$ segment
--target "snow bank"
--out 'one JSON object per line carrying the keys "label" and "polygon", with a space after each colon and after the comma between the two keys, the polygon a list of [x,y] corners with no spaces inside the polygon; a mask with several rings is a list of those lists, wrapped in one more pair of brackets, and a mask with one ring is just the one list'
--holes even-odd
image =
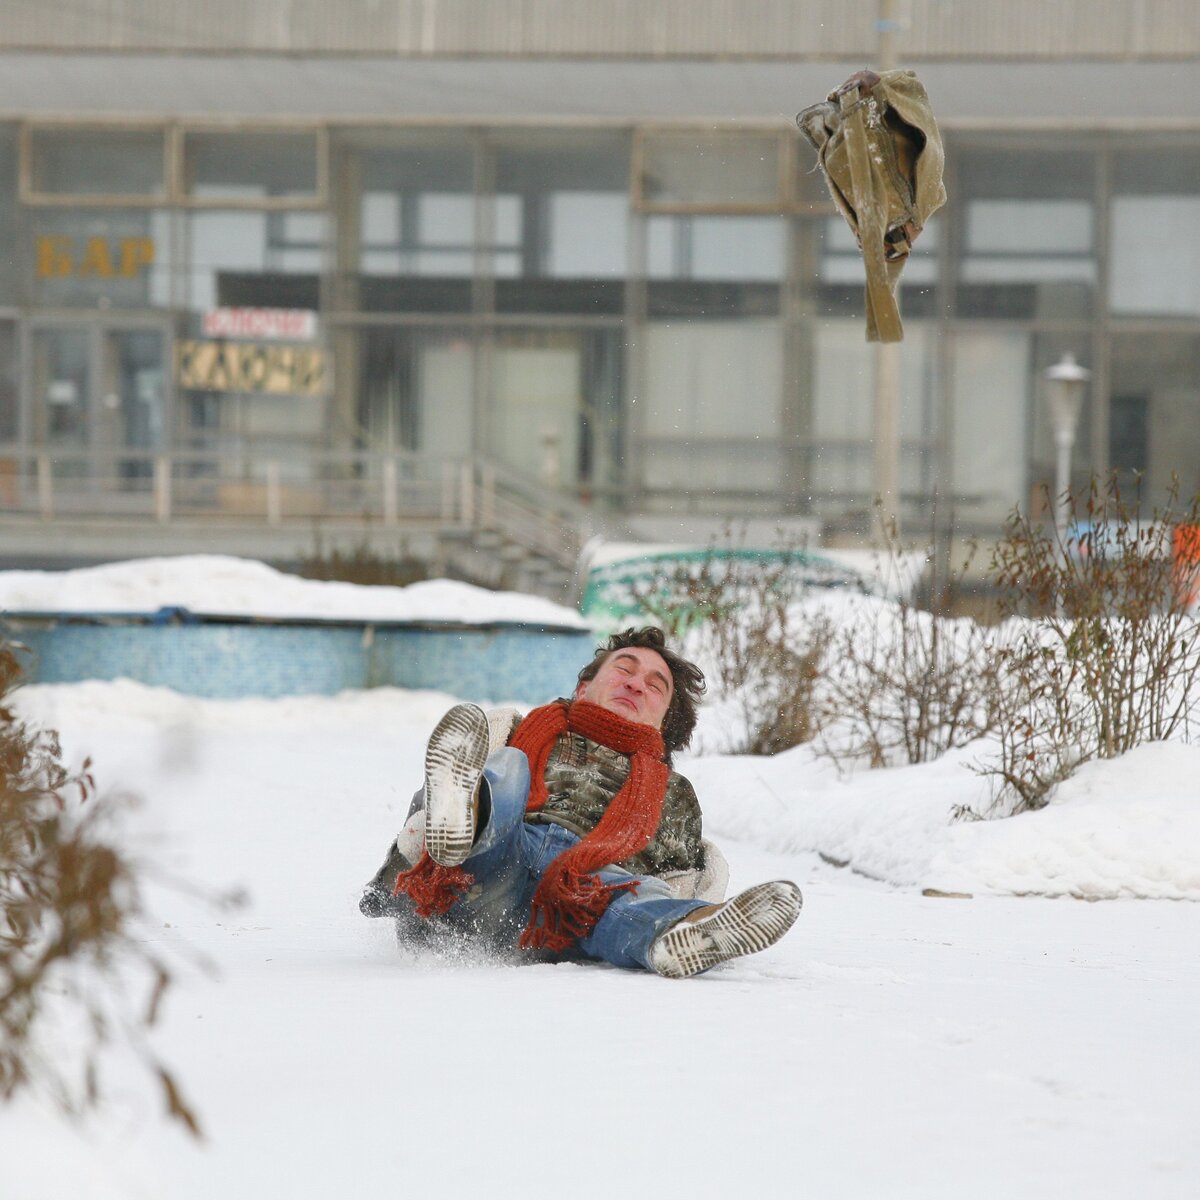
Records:
{"label": "snow bank", "polygon": [[1050,806],[1007,820],[958,824],[950,828],[934,865],[936,875],[950,887],[969,881],[981,890],[1018,894],[1071,895],[1088,899],[1137,898],[1200,899],[1200,746],[1169,742],[1145,743],[1115,760],[1088,762],[1058,788]]}
{"label": "snow bank", "polygon": [[1001,821],[954,820],[957,808],[985,809],[989,799],[989,782],[969,769],[987,747],[983,741],[926,764],[863,772],[848,780],[804,746],[769,759],[729,757],[691,759],[683,767],[701,796],[709,836],[745,840],[771,852],[792,853],[808,850],[874,878],[900,886],[956,892],[1080,897],[1085,899],[1142,898],[1200,900],[1200,746],[1171,743],[1145,744],[1117,760],[1088,763],[1058,789],[1048,807]]}
{"label": "snow bank", "polygon": [[276,570],[260,562],[230,556],[198,555],[141,559],[67,571],[0,571],[0,611],[147,613],[166,607],[182,607],[198,614],[377,621],[409,621],[482,624],[501,622],[588,629],[588,623],[577,611],[541,598],[513,592],[496,592],[449,580],[422,581],[405,587],[372,586],[302,579]]}

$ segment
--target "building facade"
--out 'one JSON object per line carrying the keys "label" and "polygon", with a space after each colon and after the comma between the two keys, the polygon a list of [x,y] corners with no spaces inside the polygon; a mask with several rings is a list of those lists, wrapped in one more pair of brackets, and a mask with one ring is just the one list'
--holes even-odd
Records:
{"label": "building facade", "polygon": [[[861,260],[791,119],[875,55],[879,6],[823,3],[345,4],[322,10],[281,1],[187,20],[184,4],[101,4],[68,31],[31,5],[0,42],[0,497],[9,512],[162,513],[162,471],[170,472],[174,511],[249,512],[262,478],[331,512],[354,511],[375,480],[424,462],[475,462],[581,506],[599,528],[740,516],[810,518],[832,537],[865,529],[874,492],[874,354],[864,339]],[[963,528],[987,534],[1054,480],[1054,448],[1045,406],[1044,371],[1069,352],[1092,372],[1074,463],[1076,477],[1116,468],[1161,500],[1176,475],[1186,493],[1200,488],[1200,32],[1192,4],[1014,6],[1000,29],[991,3],[914,1],[901,9],[900,61],[924,79],[944,131],[949,202],[924,231],[902,279],[899,490],[904,522],[920,528],[937,502]]]}

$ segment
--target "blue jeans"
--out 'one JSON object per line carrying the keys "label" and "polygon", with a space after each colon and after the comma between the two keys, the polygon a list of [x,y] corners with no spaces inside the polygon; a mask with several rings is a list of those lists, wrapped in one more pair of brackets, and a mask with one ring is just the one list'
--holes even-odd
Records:
{"label": "blue jeans", "polygon": [[[524,820],[530,784],[528,760],[521,751],[505,747],[489,756],[483,774],[487,792],[476,842],[463,867],[475,878],[472,886],[445,916],[430,919],[482,937],[501,947],[513,948],[529,920],[532,897],[547,866],[559,855],[581,839],[558,824],[532,824]],[[639,881],[638,891],[618,892],[589,936],[576,943],[581,954],[622,968],[649,969],[650,946],[666,928],[707,902],[677,899],[662,880],[649,876],[636,876],[614,865],[596,872],[605,882]]]}

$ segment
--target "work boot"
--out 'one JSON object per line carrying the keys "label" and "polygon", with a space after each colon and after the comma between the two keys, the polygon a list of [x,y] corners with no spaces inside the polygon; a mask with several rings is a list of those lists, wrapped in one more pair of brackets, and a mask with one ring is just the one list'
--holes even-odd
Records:
{"label": "work boot", "polygon": [[694,920],[683,919],[662,933],[653,943],[650,954],[651,967],[660,975],[670,978],[687,978],[728,960],[763,950],[778,941],[797,919],[803,902],[800,890],[791,881],[775,881],[756,885],[727,900],[713,912]]}
{"label": "work boot", "polygon": [[461,864],[469,854],[475,838],[478,788],[489,750],[489,729],[487,715],[477,705],[461,704],[449,710],[437,725],[428,742],[425,759],[425,846],[431,858],[442,866],[452,867]]}

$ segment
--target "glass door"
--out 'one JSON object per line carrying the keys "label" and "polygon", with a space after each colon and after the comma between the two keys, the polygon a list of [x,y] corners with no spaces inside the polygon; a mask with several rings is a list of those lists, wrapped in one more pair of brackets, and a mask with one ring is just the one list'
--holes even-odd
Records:
{"label": "glass door", "polygon": [[49,456],[53,484],[63,483],[60,499],[67,499],[70,493],[143,493],[148,497],[153,471],[153,456],[166,445],[166,366],[169,341],[166,324],[109,320],[36,322],[31,326],[28,356],[33,442]]}
{"label": "glass door", "polygon": [[136,481],[149,479],[153,473],[152,455],[164,445],[165,385],[165,330],[141,327],[103,330],[101,336],[101,376],[100,401],[96,430],[96,442],[107,458],[111,455],[116,469],[115,480],[120,487],[129,487]]}
{"label": "glass door", "polygon": [[90,446],[93,435],[93,368],[90,330],[86,326],[66,325],[35,328],[32,333],[32,392],[36,424],[35,440],[42,443],[50,457],[55,475],[69,479],[90,478],[92,473]]}
{"label": "glass door", "polygon": [[505,333],[498,337],[494,348],[491,379],[493,424],[490,447],[505,464],[529,481],[553,489],[573,490],[578,485],[582,432],[583,399],[582,388],[582,350],[579,335],[568,333]]}

